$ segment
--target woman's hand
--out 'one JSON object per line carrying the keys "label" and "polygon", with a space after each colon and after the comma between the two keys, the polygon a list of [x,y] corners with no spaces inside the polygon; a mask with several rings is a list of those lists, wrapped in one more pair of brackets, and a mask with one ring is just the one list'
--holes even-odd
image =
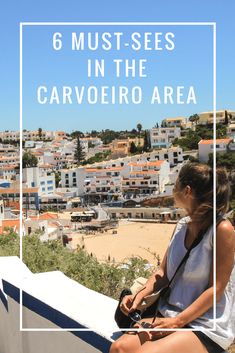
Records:
{"label": "woman's hand", "polygon": [[156,318],[154,322],[151,325],[151,327],[157,329],[164,328],[171,328],[169,329],[179,328],[183,327],[183,324],[180,319],[176,316],[177,317],[165,318]]}
{"label": "woman's hand", "polygon": [[137,295],[136,297],[133,295],[125,295],[120,304],[120,308],[123,313],[128,316],[129,313],[135,311],[137,308],[141,303],[143,299],[142,296]]}
{"label": "woman's hand", "polygon": [[[172,317],[174,318],[156,318],[154,322],[152,323],[151,324],[151,328],[158,329],[165,328],[163,329],[170,328],[170,329],[177,328],[181,328],[182,326],[180,320],[176,317]],[[174,333],[174,331],[167,331],[163,330],[165,331],[150,331],[151,339],[160,339]]]}

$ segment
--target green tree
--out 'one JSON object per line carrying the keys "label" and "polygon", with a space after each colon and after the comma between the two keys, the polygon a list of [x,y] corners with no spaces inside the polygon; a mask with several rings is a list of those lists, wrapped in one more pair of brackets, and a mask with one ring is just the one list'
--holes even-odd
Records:
{"label": "green tree", "polygon": [[194,114],[190,116],[189,119],[190,122],[195,122],[197,126],[197,124],[200,118],[198,114]]}
{"label": "green tree", "polygon": [[105,129],[107,130],[102,130],[99,135],[99,137],[100,137],[104,144],[108,144],[112,142],[114,139],[119,138],[120,138],[120,132],[114,131],[115,130]]}
{"label": "green tree", "polygon": [[191,130],[189,130],[184,138],[176,139],[173,142],[174,145],[178,145],[178,146],[182,147],[183,150],[187,150],[198,149],[198,143],[201,139],[201,137],[195,132]]}
{"label": "green tree", "polygon": [[42,128],[38,128],[38,136],[40,140],[42,137]]}
{"label": "green tree", "polygon": [[11,228],[4,228],[4,234],[0,234],[0,256],[19,256],[20,254],[20,245],[19,238],[16,233],[15,234]]}
{"label": "green tree", "polygon": [[139,122],[137,125],[138,134],[140,137],[141,129],[142,131],[142,126]]}
{"label": "green tree", "polygon": [[[150,271],[146,269],[147,260],[137,257],[133,257],[126,260],[125,266],[119,266],[122,264],[100,263],[95,256],[91,256],[84,250],[79,248],[76,252],[72,252],[62,246],[62,241],[51,241],[42,243],[36,233],[31,235],[23,237],[23,261],[33,273],[53,271],[57,270],[61,271],[70,278],[91,289],[117,299],[123,287],[130,287],[134,279],[141,276],[146,277],[150,277]],[[0,237],[0,255],[5,256],[10,256],[14,255],[19,256],[19,236],[12,232],[11,233]]]}
{"label": "green tree", "polygon": [[105,151],[104,153],[100,152],[96,154],[94,155],[96,156],[91,157],[88,159],[83,161],[82,164],[82,165],[91,164],[98,162],[103,162],[101,161],[107,160],[107,158],[111,153],[111,151]]}
{"label": "green tree", "polygon": [[35,156],[30,152],[28,151],[23,154],[22,163],[23,168],[37,167],[36,166],[38,165],[38,161],[36,156]]}
{"label": "green tree", "polygon": [[77,131],[74,131],[69,135],[74,139],[78,138],[77,137],[81,138],[84,137],[84,133],[80,131],[76,130]]}
{"label": "green tree", "polygon": [[80,139],[79,136],[77,136],[76,149],[75,148],[74,158],[77,164],[79,164],[84,160],[85,154],[81,145]]}
{"label": "green tree", "polygon": [[59,184],[61,180],[61,176],[60,172],[55,172],[55,184],[57,189],[59,186]]}
{"label": "green tree", "polygon": [[130,152],[131,154],[135,154],[137,152],[137,148],[134,142],[132,141],[130,145]]}
{"label": "green tree", "polygon": [[148,135],[147,130],[145,130],[144,135],[144,140],[143,151],[145,152],[149,151],[150,147],[149,139]]}
{"label": "green tree", "polygon": [[224,121],[225,125],[228,125],[229,121],[228,113],[226,109],[225,111],[225,120]]}
{"label": "green tree", "polygon": [[[232,173],[234,171],[235,159],[235,152],[231,151],[232,152],[222,153],[217,152],[216,155],[216,166],[219,167],[225,167],[229,173]],[[208,164],[212,167],[213,165],[213,153],[210,153],[209,156]]]}

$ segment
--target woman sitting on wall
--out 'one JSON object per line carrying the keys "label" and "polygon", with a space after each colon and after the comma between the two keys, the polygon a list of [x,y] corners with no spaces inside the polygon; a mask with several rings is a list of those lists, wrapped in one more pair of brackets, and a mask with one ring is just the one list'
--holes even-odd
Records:
{"label": "woman sitting on wall", "polygon": [[[178,222],[160,269],[149,278],[144,289],[139,292],[136,296],[130,295],[125,296],[120,304],[121,311],[127,315],[136,310],[145,297],[153,292],[157,285],[169,281],[190,247],[195,243],[195,239],[201,239],[192,249],[188,258],[176,275],[170,286],[170,294],[166,297],[162,297],[158,304],[158,314],[155,320],[151,316],[141,320],[151,324],[149,331],[127,332],[111,345],[110,353],[217,353],[222,352],[234,341],[235,331],[235,269],[234,264],[235,236],[233,226],[224,216],[228,208],[229,196],[229,184],[226,172],[222,169],[218,169],[216,173],[216,210],[217,214],[216,241],[216,285],[213,287],[213,232],[213,171],[209,166],[193,163],[187,163],[181,170],[174,189],[174,197],[176,206],[184,208],[189,215]],[[173,329],[188,328],[188,330],[180,331],[159,331],[168,328]],[[216,321],[214,318],[213,301],[216,294]],[[217,324],[213,332],[214,320]],[[151,332],[151,328],[160,330]],[[140,327],[136,323],[135,327]]]}

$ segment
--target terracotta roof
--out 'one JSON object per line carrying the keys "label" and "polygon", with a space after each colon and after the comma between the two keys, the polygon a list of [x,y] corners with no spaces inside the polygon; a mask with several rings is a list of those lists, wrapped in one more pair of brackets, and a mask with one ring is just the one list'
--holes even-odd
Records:
{"label": "terracotta roof", "polygon": [[11,229],[19,231],[20,227],[20,220],[18,219],[12,219],[7,220],[2,220],[2,223],[0,232],[1,234],[4,230],[4,228],[13,228]]}
{"label": "terracotta roof", "polygon": [[43,220],[47,220],[58,219],[58,214],[56,213],[51,213],[48,212],[41,214],[39,216],[35,216],[29,217],[33,220],[38,220],[36,219]]}
{"label": "terracotta roof", "polygon": [[17,165],[12,165],[8,166],[0,167],[0,170],[13,170],[19,166]]}
{"label": "terracotta roof", "polygon": [[134,171],[129,174],[133,174],[131,175],[135,174],[157,174],[160,172],[152,170],[147,170],[149,171]]}
{"label": "terracotta roof", "polygon": [[[227,144],[233,139],[229,138],[224,138],[226,139],[217,139],[215,140],[216,144],[223,143]],[[199,141],[199,144],[207,145],[208,144],[213,144],[214,142],[214,140],[212,139],[210,140],[203,140]]]}
{"label": "terracotta roof", "polygon": [[115,171],[119,171],[123,170],[123,167],[112,167],[110,168],[100,168],[102,169],[96,168],[87,168],[85,169],[87,173],[88,172],[106,172]]}
{"label": "terracotta roof", "polygon": [[19,156],[0,156],[0,159],[3,160],[12,160],[19,159]]}
{"label": "terracotta roof", "polygon": [[[12,193],[12,194],[16,193],[20,193],[20,188],[0,188],[0,194]],[[39,188],[24,188],[23,191],[23,193],[36,193],[38,192]]]}
{"label": "terracotta roof", "polygon": [[164,163],[164,160],[159,160],[157,161],[153,161],[141,163],[136,162],[132,162],[128,163],[128,165],[133,166],[162,166],[160,165]]}
{"label": "terracotta roof", "polygon": [[47,168],[54,167],[54,165],[50,164],[41,164],[37,167],[42,168]]}

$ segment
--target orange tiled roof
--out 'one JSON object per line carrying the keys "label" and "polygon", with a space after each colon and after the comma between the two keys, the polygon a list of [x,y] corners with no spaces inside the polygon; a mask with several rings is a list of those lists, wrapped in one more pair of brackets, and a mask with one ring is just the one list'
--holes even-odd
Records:
{"label": "orange tiled roof", "polygon": [[149,166],[161,166],[162,163],[164,163],[164,160],[160,160],[156,161],[144,162],[140,163],[136,162],[131,162],[127,165],[134,166],[142,166],[140,167]]}
{"label": "orange tiled roof", "polygon": [[88,172],[104,172],[115,171],[119,171],[123,169],[123,167],[113,167],[109,168],[100,168],[102,169],[96,168],[86,168],[85,171]]}
{"label": "orange tiled roof", "polygon": [[152,170],[147,170],[149,171],[134,171],[129,174],[133,174],[131,175],[139,174],[157,174],[160,172]]}
{"label": "orange tiled roof", "polygon": [[0,167],[0,170],[13,170],[19,166],[17,165],[12,165],[8,166]]}
{"label": "orange tiled roof", "polygon": [[9,228],[7,227],[19,230],[20,228],[20,220],[18,219],[11,219],[7,220],[2,220],[2,228],[4,231],[4,228]]}
{"label": "orange tiled roof", "polygon": [[[226,138],[222,139],[216,139],[215,142],[218,143],[223,143],[227,144],[233,139],[229,138]],[[209,144],[213,144],[214,142],[214,140],[212,139],[210,140],[203,140],[199,141],[199,144],[205,144],[203,145]]]}
{"label": "orange tiled roof", "polygon": [[33,220],[37,220],[38,219],[43,220],[47,220],[58,219],[58,215],[57,213],[53,213],[45,212],[47,213],[40,214],[38,218],[37,216],[29,217]]}
{"label": "orange tiled roof", "polygon": [[[0,188],[0,194],[13,193],[11,194],[18,193],[20,192],[20,188]],[[23,191],[23,193],[33,193],[38,192],[39,188],[24,188]]]}

